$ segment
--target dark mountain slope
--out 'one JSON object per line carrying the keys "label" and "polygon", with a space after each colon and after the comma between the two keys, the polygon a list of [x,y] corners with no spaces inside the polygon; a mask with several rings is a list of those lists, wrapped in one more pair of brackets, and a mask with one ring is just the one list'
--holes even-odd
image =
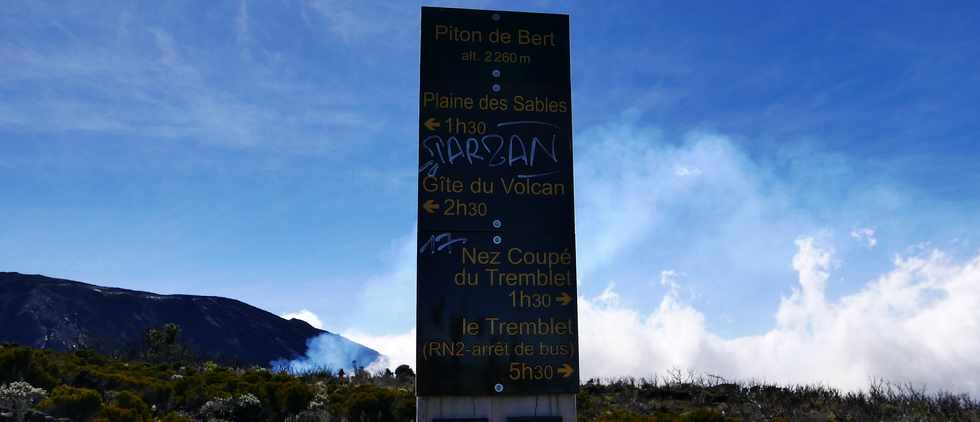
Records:
{"label": "dark mountain slope", "polygon": [[308,340],[325,333],[334,338],[347,355],[342,357],[366,365],[378,358],[377,352],[339,336],[313,327],[298,319],[286,320],[276,315],[236,300],[219,297],[180,295],[165,295],[92,285],[75,281],[0,271],[0,342],[10,342],[33,347],[67,351],[83,348],[93,348],[103,351],[123,350],[140,344],[145,329],[158,328],[167,323],[177,323],[182,329],[181,338],[198,356],[250,365],[269,365],[273,360],[298,358],[306,353]]}

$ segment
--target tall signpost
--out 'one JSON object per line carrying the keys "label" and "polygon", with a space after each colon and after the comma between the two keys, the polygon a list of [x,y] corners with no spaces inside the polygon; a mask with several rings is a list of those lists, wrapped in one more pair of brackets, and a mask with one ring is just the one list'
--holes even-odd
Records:
{"label": "tall signpost", "polygon": [[420,73],[417,305],[417,366],[418,422],[461,420],[503,422],[518,416],[543,421],[575,421],[575,397],[579,384],[579,363],[574,223],[569,41],[568,15],[422,7]]}

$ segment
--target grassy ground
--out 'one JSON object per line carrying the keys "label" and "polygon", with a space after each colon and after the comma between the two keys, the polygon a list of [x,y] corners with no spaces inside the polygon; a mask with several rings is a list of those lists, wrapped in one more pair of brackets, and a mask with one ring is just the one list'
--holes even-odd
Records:
{"label": "grassy ground", "polygon": [[[149,362],[143,359],[112,358],[91,352],[60,353],[7,345],[0,347],[0,422],[15,420],[18,412],[29,420],[59,417],[77,421],[186,421],[393,422],[410,421],[415,417],[414,376],[409,372],[369,374],[362,370],[345,376],[326,370],[294,375],[261,368],[237,368],[184,359],[171,362]],[[865,393],[844,393],[827,387],[811,386],[784,387],[753,383],[731,383],[719,378],[672,373],[666,378],[642,379],[591,380],[584,384],[578,397],[579,420],[583,422],[729,421],[980,421],[980,404],[968,397],[949,394],[927,394],[919,389],[873,381]]]}

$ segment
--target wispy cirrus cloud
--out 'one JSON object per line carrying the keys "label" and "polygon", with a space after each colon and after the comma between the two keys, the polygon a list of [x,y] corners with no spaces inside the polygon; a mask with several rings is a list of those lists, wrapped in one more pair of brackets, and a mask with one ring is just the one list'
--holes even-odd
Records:
{"label": "wispy cirrus cloud", "polygon": [[[317,150],[341,143],[375,127],[366,125],[367,117],[347,105],[358,96],[325,79],[295,78],[291,68],[301,66],[296,57],[258,45],[255,54],[213,54],[213,50],[250,51],[252,42],[248,3],[241,2],[228,14],[226,26],[181,26],[166,17],[153,16],[139,9],[89,8],[74,6],[78,13],[67,13],[59,7],[41,4],[18,11],[31,17],[25,20],[13,12],[0,19],[12,32],[0,45],[0,55],[9,70],[0,75],[0,90],[5,91],[5,104],[0,109],[0,130],[30,133],[88,132],[144,139],[180,139],[239,148],[267,146],[291,150]],[[60,27],[63,31],[50,32],[49,26]],[[216,40],[230,39],[223,48]]]}
{"label": "wispy cirrus cloud", "polygon": [[381,37],[390,42],[405,42],[408,35],[412,39],[416,38],[417,29],[415,8],[404,7],[405,2],[391,1],[387,0],[368,3],[351,0],[310,0],[303,3],[304,7],[323,19],[325,29],[335,36],[348,43],[379,42]]}
{"label": "wispy cirrus cloud", "polygon": [[877,239],[875,230],[872,228],[859,228],[851,231],[850,235],[852,238],[862,242],[866,244],[869,249],[873,249],[877,244]]}
{"label": "wispy cirrus cloud", "polygon": [[[397,45],[401,48],[413,48],[418,45],[419,27],[419,11],[423,3],[392,0],[382,0],[370,2],[364,2],[353,0],[305,0],[304,7],[304,20],[309,25],[315,27],[322,25],[332,36],[346,43],[359,45],[383,43]],[[426,6],[442,6],[468,8],[492,8],[493,2],[481,0],[477,1],[442,0],[424,2]]]}

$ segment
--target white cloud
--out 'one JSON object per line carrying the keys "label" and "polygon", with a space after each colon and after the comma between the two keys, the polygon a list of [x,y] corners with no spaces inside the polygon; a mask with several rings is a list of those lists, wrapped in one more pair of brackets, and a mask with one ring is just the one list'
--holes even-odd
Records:
{"label": "white cloud", "polygon": [[863,242],[867,244],[868,248],[873,249],[877,245],[877,241],[876,234],[875,230],[871,228],[859,228],[851,231],[850,236],[853,238]]}
{"label": "white cloud", "polygon": [[238,10],[235,16],[234,23],[236,38],[239,43],[247,43],[250,39],[249,18],[249,14],[247,0],[240,0]]}
{"label": "white cloud", "polygon": [[660,272],[660,284],[664,287],[668,289],[672,292],[677,292],[680,288],[678,281],[681,275],[677,272],[673,270],[665,270]]}
{"label": "white cloud", "polygon": [[401,237],[392,240],[386,253],[385,266],[362,282],[358,293],[356,310],[347,317],[348,325],[356,327],[360,331],[389,334],[394,331],[404,330],[413,325],[415,317],[416,271],[416,233],[414,229]]}
{"label": "white cloud", "polygon": [[280,317],[288,320],[293,318],[298,319],[304,321],[308,323],[312,326],[319,329],[323,329],[324,325],[319,317],[313,312],[307,309],[298,310],[300,311],[281,314]]}
{"label": "white cloud", "polygon": [[610,283],[594,300],[598,302],[603,304],[614,305],[618,305],[620,302],[620,298],[619,294],[615,292],[615,283]]}
{"label": "white cloud", "polygon": [[[810,228],[808,217],[789,207],[785,190],[777,189],[764,172],[727,138],[714,133],[694,131],[688,134],[678,143],[665,138],[659,130],[623,121],[591,128],[575,136],[582,153],[576,152],[575,178],[577,237],[580,285],[586,284],[601,272],[607,278],[610,267],[635,268],[626,261],[640,259],[636,251],[658,248],[664,251],[646,262],[652,265],[666,265],[688,273],[693,262],[666,259],[686,254],[685,259],[701,261],[710,256],[719,268],[743,261],[746,256],[755,256],[754,269],[777,270],[786,265],[761,252],[780,242],[791,241],[797,234]],[[740,248],[726,248],[726,240],[736,240],[740,243]]]}
{"label": "white cloud", "polygon": [[[824,291],[833,265],[833,252],[818,246],[812,237],[798,239],[792,265],[798,274],[797,289],[780,303],[772,328],[763,334],[727,339],[707,329],[703,313],[681,299],[672,287],[652,313],[642,313],[622,303],[612,284],[594,298],[579,297],[580,350],[583,377],[650,376],[676,368],[708,372],[732,379],[756,379],[781,383],[819,383],[849,390],[864,389],[873,378],[924,385],[933,390],[944,389],[980,396],[980,336],[975,335],[980,324],[980,255],[959,265],[938,250],[922,256],[896,258],[893,269],[865,285],[860,291],[829,302]],[[354,331],[346,332],[344,336],[381,352],[390,358],[381,365],[392,368],[403,362],[415,367],[415,333],[414,329],[399,335],[373,336]],[[660,280],[670,286],[676,274],[664,270]]]}
{"label": "white cloud", "polygon": [[357,303],[354,311],[344,317],[349,328],[341,330],[344,337],[380,352],[382,356],[366,368],[372,372],[388,368],[394,370],[398,365],[407,364],[415,368],[415,324],[416,264],[416,231],[413,227],[411,232],[392,241],[385,255],[385,265],[378,273],[365,279],[356,299]]}
{"label": "white cloud", "polygon": [[675,293],[667,293],[656,310],[646,314],[602,299],[607,293],[592,299],[580,297],[579,311],[582,372],[584,376],[650,375],[673,368],[688,368],[739,379],[758,379],[786,383],[822,383],[851,390],[865,388],[872,377],[980,395],[980,336],[975,335],[980,324],[980,255],[959,265],[938,250],[922,256],[896,258],[894,268],[855,293],[830,302],[825,297],[826,284],[830,274],[833,252],[817,246],[811,237],[798,240],[793,265],[798,274],[798,288],[780,303],[773,328],[761,335],[725,339],[707,329],[701,312],[679,300]]}
{"label": "white cloud", "polygon": [[365,346],[369,347],[381,353],[384,356],[367,368],[373,370],[388,368],[393,370],[402,364],[407,364],[415,370],[416,334],[416,330],[412,329],[402,334],[375,336],[356,331],[348,331],[343,333],[343,336]]}
{"label": "white cloud", "polygon": [[[864,388],[873,376],[980,395],[980,336],[971,335],[980,325],[980,257],[958,264],[941,252],[920,253],[895,260],[894,266],[872,281],[851,280],[845,296],[829,300],[827,283],[839,268],[839,258],[823,241],[833,238],[833,221],[840,219],[841,200],[819,210],[818,196],[792,202],[806,190],[749,158],[724,136],[695,131],[679,145],[664,141],[659,131],[626,123],[593,128],[576,137],[583,149],[576,164],[576,206],[580,295],[599,278],[614,279],[631,294],[620,294],[612,282],[594,296],[579,297],[582,376],[648,376],[674,368],[701,370],[732,378],[792,383],[823,383],[847,389]],[[414,297],[414,234],[399,241],[397,265],[369,283],[363,298],[373,314],[385,319],[413,321]],[[773,295],[759,300],[766,307],[730,299],[719,312],[725,320],[736,314],[741,322],[762,308],[771,322],[753,331],[759,335],[725,336],[709,326],[707,308],[681,297],[680,291],[694,289],[699,282],[699,292],[712,285],[714,300],[725,300],[732,292],[748,288]],[[396,335],[374,336],[353,334],[349,336],[414,364],[414,332],[404,328]],[[665,296],[647,299],[636,295],[638,288],[659,283],[667,289]],[[700,170],[698,177],[676,177],[677,163]],[[770,285],[762,285],[756,274],[773,279]],[[848,205],[863,205],[850,196],[842,201]],[[780,299],[778,292],[793,286],[795,290]],[[815,237],[796,238],[799,233],[821,233]],[[953,323],[941,325],[947,316]]]}
{"label": "white cloud", "polygon": [[695,167],[691,168],[684,166],[676,166],[674,172],[674,174],[681,177],[686,176],[696,176],[701,174],[702,172],[701,170]]}

